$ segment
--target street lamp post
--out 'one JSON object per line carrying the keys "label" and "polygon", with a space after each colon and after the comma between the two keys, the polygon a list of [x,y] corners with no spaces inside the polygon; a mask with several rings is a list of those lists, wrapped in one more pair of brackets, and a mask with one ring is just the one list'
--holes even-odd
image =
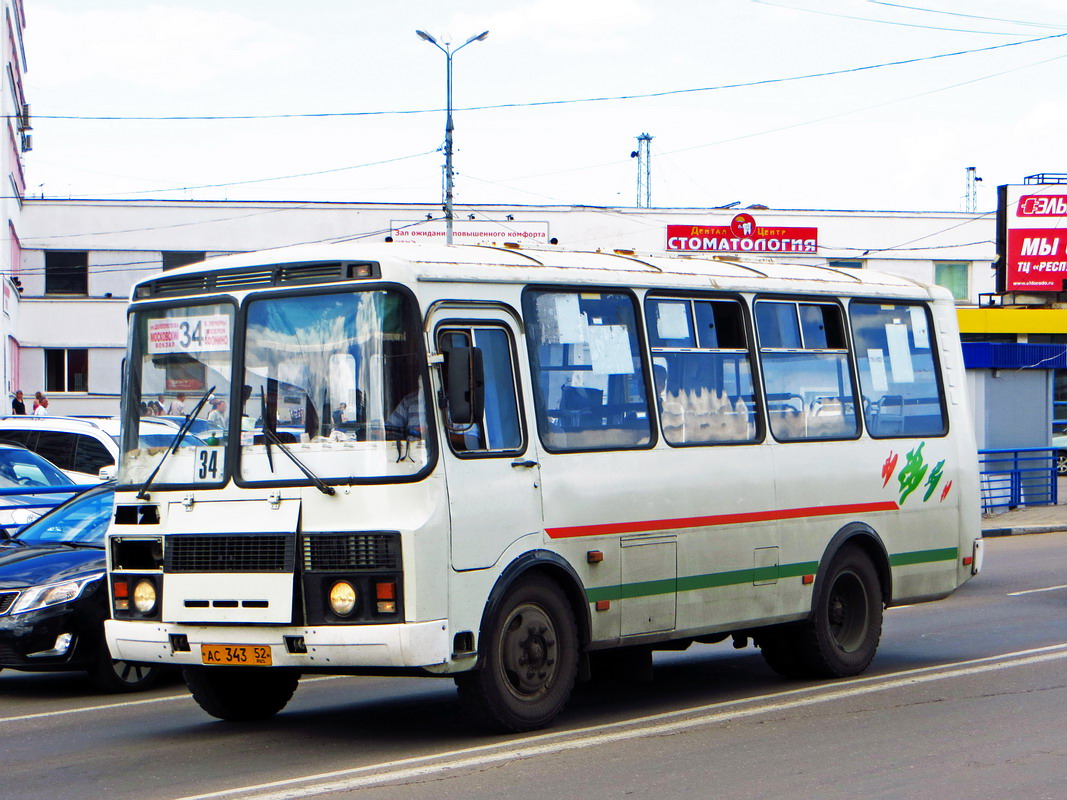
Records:
{"label": "street lamp post", "polygon": [[452,244],[453,238],[453,173],[452,166],[453,132],[454,128],[452,114],[452,60],[455,53],[473,42],[484,40],[488,35],[489,31],[484,31],[480,34],[471,37],[454,50],[450,49],[450,42],[445,42],[442,46],[432,35],[420,30],[416,30],[416,34],[422,39],[432,44],[444,53],[446,57],[446,92],[447,110],[445,134],[445,201],[444,206],[446,225],[446,244]]}

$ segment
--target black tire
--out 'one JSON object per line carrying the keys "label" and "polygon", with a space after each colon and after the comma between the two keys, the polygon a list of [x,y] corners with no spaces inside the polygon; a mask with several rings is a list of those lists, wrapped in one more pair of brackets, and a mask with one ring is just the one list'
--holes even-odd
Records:
{"label": "black tire", "polygon": [[1057,451],[1057,461],[1056,463],[1058,476],[1063,476],[1067,475],[1067,451],[1062,451]]}
{"label": "black tire", "polygon": [[155,685],[158,681],[162,670],[159,666],[112,660],[105,642],[100,643],[95,661],[89,672],[90,680],[98,690],[110,693],[129,693],[145,690]]}
{"label": "black tire", "polygon": [[797,625],[783,625],[763,630],[753,637],[759,646],[764,660],[772,670],[783,677],[793,679],[802,679],[810,677],[810,669],[801,657]]}
{"label": "black tire", "polygon": [[868,667],[876,652],[880,639],[883,611],[883,600],[879,577],[869,556],[858,547],[846,546],[835,555],[818,589],[811,618],[804,622],[770,629],[758,637],[762,653],[769,666],[781,675],[791,678],[840,678],[860,674]]}
{"label": "black tire", "polygon": [[497,612],[482,634],[478,669],[455,677],[459,694],[467,709],[478,722],[493,729],[517,732],[542,728],[550,724],[566,705],[576,681],[579,644],[574,612],[557,583],[543,576],[521,577],[508,591]]}
{"label": "black tire", "polygon": [[220,719],[231,721],[254,721],[268,719],[284,708],[294,693],[300,677],[299,673],[284,669],[247,667],[186,667],[183,672],[184,678],[195,700],[205,712]]}

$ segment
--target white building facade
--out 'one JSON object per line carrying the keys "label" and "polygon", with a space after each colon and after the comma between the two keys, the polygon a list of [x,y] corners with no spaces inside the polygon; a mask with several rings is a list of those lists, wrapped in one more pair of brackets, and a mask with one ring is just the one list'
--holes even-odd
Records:
{"label": "white building facade", "polygon": [[[16,266],[24,290],[10,321],[16,354],[9,391],[17,384],[30,396],[39,389],[49,395],[52,414],[116,414],[126,333],[125,306],[132,282],[169,268],[227,253],[267,249],[300,243],[360,239],[405,241],[445,237],[440,205],[403,204],[66,200],[26,199],[21,210],[21,246]],[[454,242],[542,244],[570,249],[648,252],[705,250],[801,263],[875,269],[950,288],[961,304],[977,304],[980,295],[993,292],[995,222],[992,214],[743,209],[653,209],[550,206],[466,206],[454,223]]]}

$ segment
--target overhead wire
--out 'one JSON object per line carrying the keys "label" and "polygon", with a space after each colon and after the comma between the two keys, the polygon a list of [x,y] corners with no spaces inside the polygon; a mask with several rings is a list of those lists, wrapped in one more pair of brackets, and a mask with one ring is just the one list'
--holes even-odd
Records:
{"label": "overhead wire", "polygon": [[[799,12],[850,20],[917,29],[974,34],[1005,36],[1017,36],[1022,34],[1000,31],[992,31],[925,25],[901,21],[864,17],[817,9],[806,8],[769,0],[751,0],[755,3]],[[1065,26],[1050,26],[1061,30]]]}
{"label": "overhead wire", "polygon": [[[1026,40],[880,63],[792,76],[709,86],[662,90],[653,92],[553,100],[492,104],[455,108],[453,112],[463,112],[565,105],[656,98],[677,95],[745,88],[815,79],[895,67],[1033,44],[1067,37],[1066,32]],[[190,115],[144,116],[34,114],[35,119],[79,121],[186,121],[253,120],[300,118],[350,117],[439,113],[445,109],[424,109],[272,114],[254,115]],[[18,115],[8,115],[8,119],[18,119]]]}
{"label": "overhead wire", "polygon": [[[945,91],[1049,63],[1067,57],[1067,55],[1059,55],[1048,59],[1023,65],[999,72],[981,76],[964,81],[897,98],[828,115],[775,127],[742,134],[714,141],[668,150],[657,150],[657,155],[664,156],[723,145],[819,123],[849,115],[872,110]],[[618,165],[623,162],[620,158],[607,162],[602,162],[552,171],[514,177],[506,180],[517,181],[547,177]],[[492,181],[467,174],[468,179],[538,196],[536,193],[523,190],[511,185]]]}
{"label": "overhead wire", "polygon": [[992,21],[1023,26],[1050,29],[1062,29],[1066,26],[1049,23],[1043,23],[982,15],[970,14],[926,7],[914,6],[882,0],[865,0],[870,4],[941,15],[986,21]]}

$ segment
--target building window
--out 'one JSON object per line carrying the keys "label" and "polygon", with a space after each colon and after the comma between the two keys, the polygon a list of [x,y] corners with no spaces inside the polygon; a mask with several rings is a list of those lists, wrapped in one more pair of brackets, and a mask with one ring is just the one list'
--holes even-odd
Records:
{"label": "building window", "polygon": [[45,349],[45,364],[46,392],[88,392],[88,349]]}
{"label": "building window", "polygon": [[56,251],[45,251],[45,294],[52,295],[88,295],[88,252]]}
{"label": "building window", "polygon": [[846,268],[861,269],[864,265],[864,261],[857,259],[832,259],[828,261],[828,267],[833,268]]}
{"label": "building window", "polygon": [[206,252],[186,251],[161,251],[163,271],[169,270],[195,263],[203,262],[206,256]]}
{"label": "building window", "polygon": [[965,301],[969,299],[968,282],[969,264],[964,262],[935,262],[935,283],[939,286],[949,289],[955,300]]}

